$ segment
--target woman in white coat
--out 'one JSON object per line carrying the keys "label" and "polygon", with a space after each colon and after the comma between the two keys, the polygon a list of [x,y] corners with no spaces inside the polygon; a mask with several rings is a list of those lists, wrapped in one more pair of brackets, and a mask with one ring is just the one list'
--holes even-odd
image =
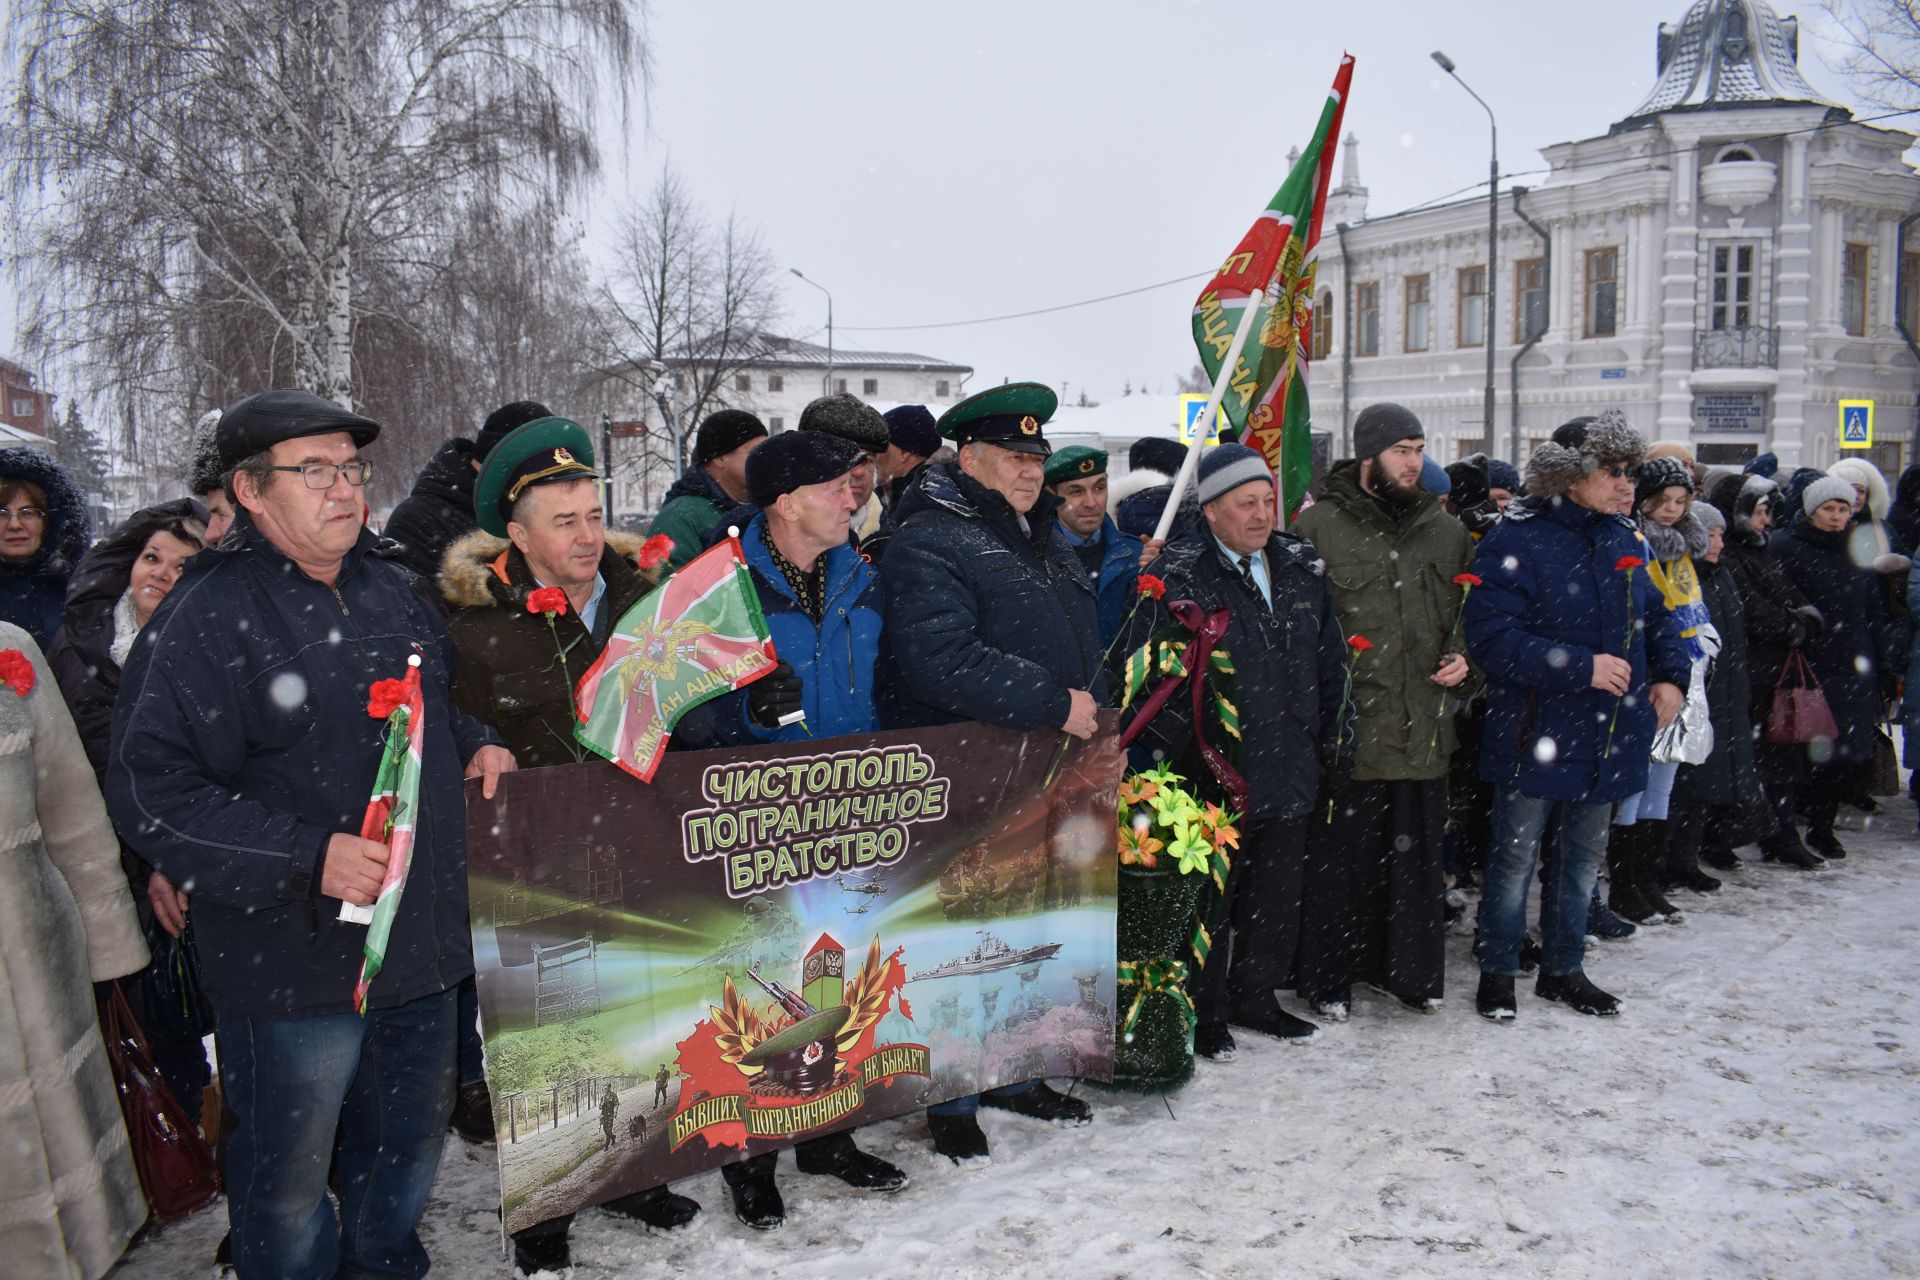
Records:
{"label": "woman in white coat", "polygon": [[41,652],[23,629],[0,622],[0,886],[0,1154],[0,1272],[20,1280],[93,1280],[110,1270],[147,1216],[98,1022],[90,983],[124,976],[145,966],[148,955],[119,858],[119,848],[77,732]]}

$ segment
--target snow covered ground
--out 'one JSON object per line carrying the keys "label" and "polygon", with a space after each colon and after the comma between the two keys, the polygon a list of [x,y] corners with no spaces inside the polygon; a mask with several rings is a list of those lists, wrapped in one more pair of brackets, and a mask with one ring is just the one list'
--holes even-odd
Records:
{"label": "snow covered ground", "polygon": [[[786,1227],[762,1234],[737,1224],[717,1173],[679,1184],[708,1210],[689,1229],[663,1236],[593,1211],[573,1231],[577,1277],[830,1277],[887,1272],[936,1276],[1209,1277],[1847,1277],[1920,1275],[1920,861],[1910,804],[1891,799],[1873,832],[1842,834],[1854,856],[1815,875],[1749,862],[1717,896],[1681,895],[1688,922],[1590,949],[1588,972],[1627,1002],[1621,1018],[1600,1021],[1535,1001],[1523,984],[1518,1023],[1497,1027],[1475,1017],[1468,937],[1452,939],[1448,1003],[1438,1016],[1420,1016],[1368,991],[1357,994],[1353,1020],[1300,1047],[1246,1035],[1237,1061],[1200,1066],[1194,1082],[1167,1102],[1081,1086],[1096,1102],[1094,1125],[1060,1132],[1001,1113],[983,1113],[995,1156],[990,1169],[959,1171],[932,1155],[920,1116],[862,1129],[861,1144],[907,1169],[911,1187],[878,1200],[782,1165]],[[438,1276],[502,1279],[494,1152],[451,1138],[424,1231]],[[219,1206],[142,1242],[113,1274],[119,1280],[205,1275],[225,1218]]]}

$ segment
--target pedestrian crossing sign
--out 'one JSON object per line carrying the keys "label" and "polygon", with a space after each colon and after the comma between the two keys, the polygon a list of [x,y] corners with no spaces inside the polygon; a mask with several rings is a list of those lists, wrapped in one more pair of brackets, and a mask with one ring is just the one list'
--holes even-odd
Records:
{"label": "pedestrian crossing sign", "polygon": [[[1188,445],[1195,443],[1195,426],[1211,396],[1199,394],[1184,393],[1180,396],[1181,412],[1180,441]],[[1224,408],[1216,409],[1215,422],[1212,430],[1201,433],[1203,444],[1218,444],[1219,431],[1227,425]]]}
{"label": "pedestrian crossing sign", "polygon": [[1841,400],[1839,404],[1839,446],[1843,449],[1863,449],[1871,447],[1874,409],[1874,400]]}

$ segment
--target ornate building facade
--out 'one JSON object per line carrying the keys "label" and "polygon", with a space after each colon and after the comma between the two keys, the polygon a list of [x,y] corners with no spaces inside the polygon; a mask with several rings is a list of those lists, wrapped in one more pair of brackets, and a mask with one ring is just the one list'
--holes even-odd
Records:
{"label": "ornate building facade", "polygon": [[1920,361],[1920,231],[1920,177],[1903,158],[1915,136],[1856,121],[1848,108],[1824,101],[1798,72],[1799,25],[1760,0],[1696,0],[1678,24],[1662,25],[1652,90],[1602,135],[1544,149],[1549,173],[1532,187],[1513,186],[1500,194],[1493,304],[1488,306],[1487,199],[1369,218],[1354,140],[1348,137],[1341,184],[1329,199],[1320,260],[1313,388],[1314,421],[1344,441],[1352,414],[1372,400],[1397,399],[1421,415],[1436,453],[1446,460],[1489,446],[1485,426],[1486,342],[1494,342],[1497,398],[1491,453],[1522,458],[1565,419],[1616,405],[1650,438],[1686,441],[1703,461],[1732,466],[1768,449],[1785,465],[1825,466],[1836,459],[1840,401],[1875,402],[1873,460],[1890,475],[1912,458]]}

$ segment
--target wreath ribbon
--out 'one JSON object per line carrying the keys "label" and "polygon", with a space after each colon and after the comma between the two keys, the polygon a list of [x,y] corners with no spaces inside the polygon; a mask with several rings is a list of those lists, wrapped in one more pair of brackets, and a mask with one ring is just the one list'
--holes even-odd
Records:
{"label": "wreath ribbon", "polygon": [[[1235,673],[1229,653],[1217,647],[1225,637],[1232,614],[1224,608],[1206,612],[1193,600],[1174,600],[1166,603],[1169,614],[1190,634],[1183,646],[1176,638],[1154,637],[1126,659],[1126,688],[1121,705],[1124,711],[1156,670],[1166,678],[1153,690],[1120,737],[1121,746],[1130,745],[1184,682],[1190,687],[1195,741],[1210,772],[1228,795],[1230,808],[1243,809],[1246,795],[1246,781],[1218,749],[1206,741],[1204,731],[1205,679],[1191,679],[1193,671],[1214,671],[1226,676]],[[1215,689],[1214,704],[1225,731],[1237,740],[1241,736],[1237,707]]]}
{"label": "wreath ribbon", "polygon": [[1122,1039],[1129,1043],[1143,1003],[1148,995],[1158,993],[1173,996],[1182,1008],[1187,1022],[1187,1050],[1192,1051],[1193,1034],[1198,1021],[1197,1009],[1186,988],[1188,970],[1184,962],[1164,957],[1156,957],[1145,960],[1118,963],[1116,975],[1119,985],[1137,984],[1137,989],[1121,1025]]}

